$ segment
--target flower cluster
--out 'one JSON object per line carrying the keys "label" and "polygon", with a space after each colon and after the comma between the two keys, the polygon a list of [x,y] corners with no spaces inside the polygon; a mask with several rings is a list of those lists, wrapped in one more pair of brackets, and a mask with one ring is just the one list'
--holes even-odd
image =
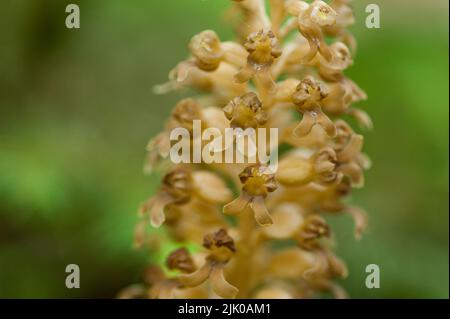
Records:
{"label": "flower cluster", "polygon": [[[162,226],[180,248],[168,253],[165,265],[150,265],[145,273],[144,283],[124,289],[119,297],[178,298],[309,298],[328,291],[339,298],[346,297],[345,291],[337,285],[335,279],[347,275],[346,265],[333,253],[333,233],[327,221],[328,216],[347,213],[354,218],[355,236],[359,239],[367,225],[367,217],[363,209],[350,205],[346,199],[353,188],[364,186],[364,172],[370,165],[368,157],[362,153],[363,136],[355,131],[345,119],[350,119],[364,130],[372,127],[370,117],[363,111],[354,107],[354,103],[366,99],[366,94],[343,73],[353,62],[356,42],[346,28],[355,21],[348,0],[315,1],[283,0],[232,0],[234,9],[230,14],[238,16],[236,28],[236,41],[222,41],[214,31],[208,30],[195,35],[189,44],[190,55],[170,72],[168,83],[156,87],[157,92],[164,93],[190,86],[200,92],[199,96],[182,100],[176,105],[163,132],[149,142],[147,171],[162,170],[164,175],[157,193],[141,206],[135,240],[136,246],[141,247],[150,244],[148,228]],[[276,171],[266,163],[204,164],[172,164],[167,158],[171,145],[170,130],[181,127],[191,131],[194,120],[201,120],[201,129],[216,128],[222,132],[227,128],[277,128],[280,133],[278,141],[267,141],[269,150],[278,149],[280,158]]]}

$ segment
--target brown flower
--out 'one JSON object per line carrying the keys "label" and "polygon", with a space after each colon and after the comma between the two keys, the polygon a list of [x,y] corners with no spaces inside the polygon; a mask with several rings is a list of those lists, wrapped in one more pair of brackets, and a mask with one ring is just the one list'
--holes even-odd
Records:
{"label": "brown flower", "polygon": [[299,83],[292,97],[293,101],[298,108],[299,112],[303,114],[302,122],[294,129],[294,134],[299,137],[303,137],[310,133],[314,125],[319,124],[329,136],[334,136],[336,133],[336,129],[332,121],[322,111],[321,105],[323,100],[328,94],[327,90],[324,85],[318,82],[312,77],[308,76]]}
{"label": "brown flower", "polygon": [[210,251],[203,266],[193,273],[179,276],[178,279],[181,284],[188,287],[195,287],[200,285],[209,278],[213,291],[219,296],[225,298],[234,298],[239,290],[227,282],[224,277],[224,268],[235,251],[234,241],[227,233],[224,229],[220,229],[220,230],[212,234],[205,235],[204,246]]}
{"label": "brown flower", "polygon": [[276,58],[277,58],[282,54],[282,50],[274,33],[271,31],[260,30],[260,31],[250,34],[247,39],[244,45],[248,53],[247,65],[243,68],[235,75],[235,79],[238,83],[242,83],[246,82],[256,75],[256,82],[260,82],[263,87],[270,92],[274,92],[275,88],[275,84],[270,73],[270,67]]}
{"label": "brown flower", "polygon": [[231,215],[242,213],[247,208],[253,211],[256,221],[262,226],[271,225],[273,222],[265,205],[264,200],[270,192],[274,192],[277,188],[277,184],[275,180],[275,176],[266,165],[258,164],[246,167],[239,175],[240,181],[242,185],[242,192],[240,196],[230,203],[224,206],[223,210],[225,214],[233,214]]}

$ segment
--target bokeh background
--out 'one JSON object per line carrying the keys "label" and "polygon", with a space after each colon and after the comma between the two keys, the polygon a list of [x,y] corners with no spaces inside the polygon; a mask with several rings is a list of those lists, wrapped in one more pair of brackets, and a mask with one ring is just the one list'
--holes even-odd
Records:
{"label": "bokeh background", "polygon": [[[151,252],[132,250],[132,236],[138,204],[153,193],[158,182],[157,176],[145,176],[142,171],[146,142],[161,128],[173,105],[182,95],[154,96],[151,87],[167,80],[167,72],[187,54],[186,45],[192,35],[208,28],[217,30],[222,39],[231,36],[232,29],[223,18],[224,10],[230,5],[228,0],[125,1],[119,0],[72,1],[81,7],[81,29],[69,30],[65,28],[65,6],[71,1],[55,0],[3,0],[0,16],[0,298],[55,297],[114,297],[120,288],[140,280],[141,271],[147,263],[160,257]],[[448,195],[448,150],[449,144],[448,97],[448,0],[389,0],[367,1],[354,1],[357,22],[353,29],[359,44],[355,65],[347,72],[369,94],[369,100],[359,104],[373,116],[375,130],[367,134],[365,146],[375,165],[367,174],[367,186],[353,195],[354,202],[368,209],[371,219],[370,232],[359,242],[355,242],[352,235],[352,221],[345,216],[333,222],[338,241],[338,251],[349,264],[350,276],[342,284],[354,298],[448,298]],[[381,7],[381,29],[364,28],[365,6],[373,1]],[[81,288],[69,290],[65,288],[65,265],[75,263],[81,267]],[[365,287],[365,265],[377,263],[381,269],[381,288],[370,290]]]}

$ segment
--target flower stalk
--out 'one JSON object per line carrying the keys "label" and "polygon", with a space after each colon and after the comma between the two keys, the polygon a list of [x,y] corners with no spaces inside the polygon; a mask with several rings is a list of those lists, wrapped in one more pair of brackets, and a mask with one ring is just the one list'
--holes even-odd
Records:
{"label": "flower stalk", "polygon": [[[286,0],[231,0],[234,8],[231,14],[237,15],[236,40],[224,42],[214,31],[206,30],[194,36],[188,45],[189,57],[177,65],[169,74],[169,82],[157,87],[157,93],[166,93],[189,87],[199,91],[199,96],[181,100],[175,107],[163,131],[149,142],[146,171],[161,170],[164,174],[159,191],[141,206],[139,223],[136,229],[136,247],[145,246],[148,227],[163,227],[180,248],[169,252],[165,265],[151,265],[148,277],[143,284],[125,289],[119,297],[182,298],[309,298],[328,291],[340,299],[347,295],[334,279],[347,276],[346,266],[333,252],[333,231],[327,220],[338,214],[349,214],[355,221],[355,237],[359,239],[367,226],[367,215],[361,208],[348,204],[347,198],[353,188],[364,187],[364,171],[370,167],[370,161],[362,151],[365,139],[344,120],[351,117],[364,129],[370,129],[373,124],[365,111],[355,108],[354,104],[368,98],[361,88],[344,74],[352,64],[357,43],[347,28],[355,22],[349,0],[314,1]],[[201,132],[214,127],[221,133],[227,128],[242,129],[276,128],[280,132],[278,141],[267,140],[267,150],[281,152],[277,167],[258,161],[254,163],[171,163],[168,158],[173,141],[169,133],[175,128],[183,128],[192,133],[195,121],[201,121]],[[195,143],[204,146],[207,142],[198,137],[186,146],[190,150]],[[224,148],[208,149],[218,153],[227,151],[228,145]],[[194,244],[201,248],[194,252],[185,248]]]}

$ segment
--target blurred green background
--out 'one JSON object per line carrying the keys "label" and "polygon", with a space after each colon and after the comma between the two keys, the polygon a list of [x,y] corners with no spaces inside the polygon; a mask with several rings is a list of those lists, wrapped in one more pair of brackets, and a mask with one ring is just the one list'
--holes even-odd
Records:
{"label": "blurred green background", "polygon": [[[182,96],[175,94],[156,97],[152,92],[152,86],[165,81],[169,70],[187,54],[186,45],[192,35],[208,28],[217,30],[222,39],[231,36],[231,27],[224,21],[223,14],[230,0],[123,1],[119,0],[73,1],[81,7],[81,29],[69,30],[65,28],[65,6],[72,1],[53,0],[3,0],[0,19],[0,297],[112,297],[124,286],[139,281],[142,269],[151,257],[147,251],[135,251],[131,248],[133,228],[139,203],[153,193],[158,181],[156,177],[145,177],[142,171],[146,142],[161,128],[173,105]],[[367,186],[353,194],[353,201],[369,210],[371,220],[370,231],[360,242],[353,241],[351,220],[345,216],[334,221],[338,242],[338,251],[349,264],[350,276],[341,282],[353,298],[448,298],[448,146],[448,67],[448,0],[423,1],[401,0],[367,1],[354,1],[357,22],[353,29],[359,44],[355,64],[347,73],[369,94],[369,100],[359,104],[373,116],[375,130],[367,134],[365,149],[375,164],[367,174]],[[373,1],[381,7],[381,29],[364,28],[365,6]],[[69,290],[65,288],[65,265],[75,263],[81,267],[81,288]],[[381,288],[370,290],[365,287],[365,266],[372,262],[381,267]]]}

